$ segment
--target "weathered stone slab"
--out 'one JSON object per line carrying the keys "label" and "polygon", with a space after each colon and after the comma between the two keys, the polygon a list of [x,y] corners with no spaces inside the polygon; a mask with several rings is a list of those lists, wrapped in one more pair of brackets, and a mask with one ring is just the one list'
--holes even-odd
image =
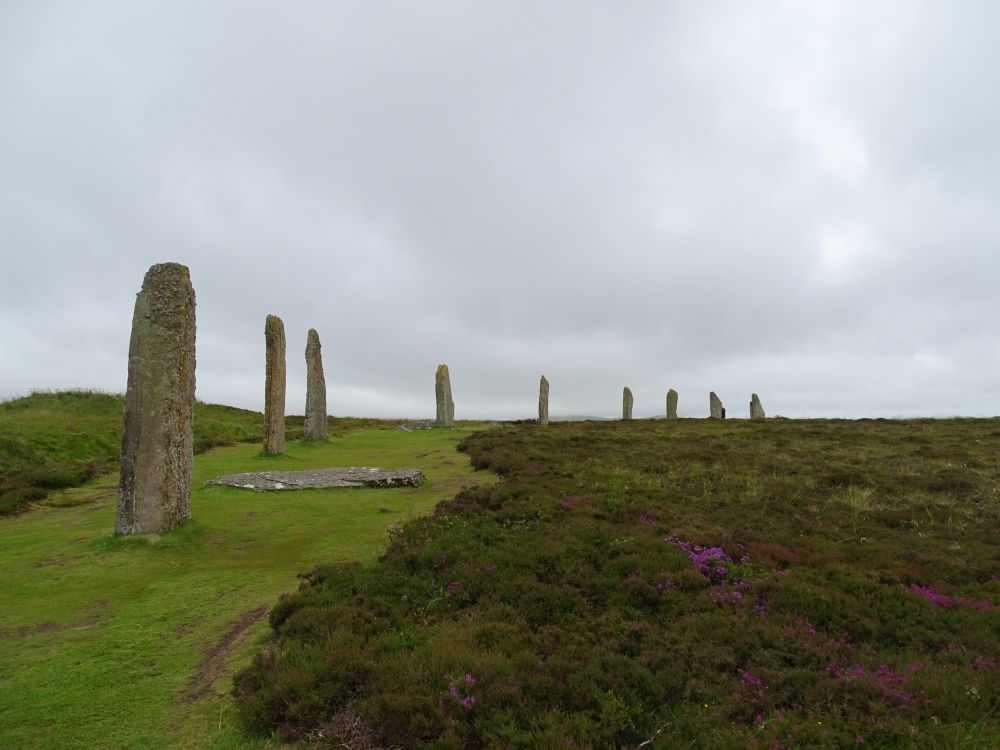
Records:
{"label": "weathered stone slab", "polygon": [[437,369],[435,379],[436,411],[436,422],[437,426],[452,427],[454,422],[454,403],[452,399],[449,370],[447,364],[440,364]]}
{"label": "weathered stone slab", "polygon": [[114,534],[163,533],[190,517],[190,491],[193,455],[193,415],[195,396],[195,296],[187,266],[175,263],[153,265],[146,274],[135,304],[129,351],[128,375],[120,459],[120,480]]}
{"label": "weathered stone slab", "polygon": [[285,440],[286,353],[286,341],[283,323],[279,317],[268,314],[265,325],[266,360],[264,425],[263,434],[263,454],[268,455],[277,455],[283,453]]}
{"label": "weathered stone slab", "polygon": [[721,401],[715,393],[711,391],[709,395],[710,414],[710,418],[725,419],[725,411]]}
{"label": "weathered stone slab", "polygon": [[666,418],[671,419],[677,419],[678,417],[677,413],[678,395],[677,391],[673,389],[669,389],[666,396]]}
{"label": "weathered stone slab", "polygon": [[622,420],[631,420],[632,416],[634,400],[633,395],[629,387],[625,386],[623,390],[623,405]]}
{"label": "weathered stone slab", "polygon": [[307,371],[307,389],[303,434],[304,440],[321,441],[326,440],[328,435],[326,389],[319,337],[315,329],[309,329],[307,337],[307,344],[305,352]]}
{"label": "weathered stone slab", "polygon": [[547,426],[549,422],[549,383],[543,374],[540,380],[538,409],[539,415],[538,419],[541,426]]}
{"label": "weathered stone slab", "polygon": [[751,398],[750,407],[750,419],[754,420],[759,419],[764,419],[766,416],[759,398],[757,394],[753,393]]}
{"label": "weathered stone slab", "polygon": [[212,481],[211,484],[226,485],[258,491],[268,491],[335,488],[420,486],[426,479],[419,469],[408,469],[386,470],[375,467],[345,467],[343,468],[328,468],[298,471],[277,471],[251,472],[222,476]]}
{"label": "weathered stone slab", "polygon": [[435,421],[427,421],[399,424],[395,429],[397,431],[406,432],[410,432],[418,430],[425,430],[432,429],[435,425]]}

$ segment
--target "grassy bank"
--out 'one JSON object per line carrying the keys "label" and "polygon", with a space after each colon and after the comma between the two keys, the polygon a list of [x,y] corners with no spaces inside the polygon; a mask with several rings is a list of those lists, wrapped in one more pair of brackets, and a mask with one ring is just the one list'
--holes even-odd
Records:
{"label": "grassy bank", "polygon": [[[488,473],[473,474],[466,458],[455,451],[456,442],[470,429],[421,431],[349,430],[341,421],[337,431],[351,433],[325,444],[289,443],[286,457],[261,458],[257,444],[220,448],[196,457],[191,521],[168,535],[137,538],[113,538],[116,475],[103,477],[83,487],[57,492],[31,512],[0,520],[0,686],[0,748],[248,748],[276,746],[268,737],[247,740],[235,729],[230,689],[234,666],[245,664],[266,629],[266,613],[280,595],[298,587],[297,575],[330,560],[355,563],[370,561],[385,548],[387,530],[454,495],[463,484],[491,481]],[[429,481],[419,488],[302,491],[288,494],[259,493],[203,484],[217,475],[268,468],[294,469],[340,465],[422,468]]]}
{"label": "grassy bank", "polygon": [[[119,395],[88,391],[66,391],[62,392],[36,392],[28,396],[0,403],[0,516],[20,513],[32,503],[43,500],[54,490],[77,486],[115,468],[119,456],[122,426],[123,398]],[[218,405],[197,403],[195,415],[195,450],[200,453],[213,446],[261,439],[261,415],[251,411]]]}
{"label": "grassy bank", "polygon": [[[0,516],[16,514],[45,499],[55,490],[73,487],[113,470],[119,457],[122,426],[123,396],[91,391],[64,391],[60,392],[36,392],[28,396],[0,403]],[[195,405],[194,434],[195,454],[213,447],[241,442],[259,442],[262,438],[262,414],[244,409],[200,402]],[[384,420],[347,418],[330,418],[330,434],[336,436],[362,428],[384,427],[390,424]],[[286,418],[288,439],[301,437],[303,417]]]}
{"label": "grassy bank", "polygon": [[282,601],[269,616],[277,635],[237,680],[240,716],[250,730],[310,741],[317,747],[556,748],[780,748],[907,747],[990,748],[1000,746],[1000,547],[1000,423],[996,420],[886,421],[684,421],[517,425],[472,435],[464,444],[474,463],[504,476],[498,485],[471,490],[399,531],[381,564],[364,570],[331,564],[314,572],[306,589]]}

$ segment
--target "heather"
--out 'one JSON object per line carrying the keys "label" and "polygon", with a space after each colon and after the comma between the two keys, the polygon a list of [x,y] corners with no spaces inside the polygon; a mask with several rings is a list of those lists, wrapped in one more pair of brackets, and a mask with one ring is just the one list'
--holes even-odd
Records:
{"label": "heather", "polygon": [[388,550],[376,566],[327,565],[306,576],[301,592],[282,598],[269,614],[274,636],[234,684],[240,715],[247,730],[321,747],[550,748],[583,747],[697,748],[992,747],[999,745],[1000,641],[1000,420],[779,420],[759,422],[700,420],[505,425],[469,436],[461,445],[475,466],[503,477],[496,485],[468,489],[438,505],[433,517],[413,520],[395,531]]}

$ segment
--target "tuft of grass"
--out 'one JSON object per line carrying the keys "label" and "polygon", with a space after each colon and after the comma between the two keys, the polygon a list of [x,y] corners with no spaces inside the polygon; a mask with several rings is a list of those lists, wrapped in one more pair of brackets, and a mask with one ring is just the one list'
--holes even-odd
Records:
{"label": "tuft of grass", "polygon": [[275,634],[234,682],[240,720],[253,736],[273,736],[331,749],[362,741],[373,747],[691,747],[695,748],[814,747],[995,747],[1000,745],[1000,547],[1000,420],[645,421],[506,426],[474,434],[461,443],[475,467],[496,471],[504,481],[469,490],[438,506],[433,517],[413,520],[395,530],[390,547],[377,566],[323,565],[305,579],[302,590],[279,601],[269,620]]}

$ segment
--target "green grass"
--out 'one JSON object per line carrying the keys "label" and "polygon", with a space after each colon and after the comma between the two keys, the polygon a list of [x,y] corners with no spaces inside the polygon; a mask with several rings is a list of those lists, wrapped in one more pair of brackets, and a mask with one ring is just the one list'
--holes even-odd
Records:
{"label": "green grass", "polygon": [[[17,514],[46,499],[54,490],[77,486],[117,467],[123,424],[123,396],[93,391],[78,390],[57,392],[37,391],[28,396],[0,403],[0,516]],[[212,447],[242,442],[261,442],[263,417],[260,413],[228,406],[198,402],[195,406],[194,433],[194,450],[197,455]],[[364,428],[385,428],[398,423],[379,419],[330,417],[328,426],[331,437]],[[286,437],[291,440],[301,438],[304,417],[289,415],[286,419]]]}
{"label": "green grass", "polygon": [[[44,500],[53,490],[77,486],[115,467],[119,457],[122,426],[123,396],[90,391],[64,391],[60,392],[36,392],[28,396],[0,403],[0,516],[24,512],[32,503]],[[198,403],[195,410],[195,452],[199,453],[213,446],[262,439],[262,419],[259,413],[227,406]]]}
{"label": "green grass", "polygon": [[[279,744],[265,736],[247,740],[235,728],[230,689],[233,669],[246,663],[268,629],[264,616],[280,595],[299,586],[298,575],[328,561],[372,561],[386,546],[388,531],[405,520],[427,512],[465,485],[491,481],[491,474],[473,473],[467,459],[455,451],[455,445],[471,428],[406,433],[360,427],[375,421],[333,420],[338,437],[325,444],[290,442],[285,456],[261,458],[258,444],[219,448],[195,458],[192,521],[163,536],[112,537],[117,475],[104,475],[83,487],[56,492],[29,512],[0,521],[0,748],[260,748]],[[13,442],[48,458],[57,455],[77,461],[117,447],[121,403],[116,397],[96,395],[68,399],[67,414],[61,414],[58,393],[32,397],[37,430],[10,435]],[[271,468],[293,469],[346,465],[422,468],[429,480],[421,488],[336,490],[264,493],[204,484],[220,474]],[[0,407],[0,419],[12,425],[17,401]],[[219,432],[235,430],[221,408]],[[247,430],[255,429],[260,416],[248,412]],[[55,401],[42,418],[41,401]],[[195,417],[205,426],[205,407]],[[77,441],[72,430],[89,436]]]}
{"label": "green grass", "polygon": [[675,748],[1000,748],[1000,420],[974,420],[746,421],[689,420],[506,426],[472,435],[462,444],[475,465],[503,475],[497,485],[470,490],[400,529],[377,567],[323,566],[270,613],[276,635],[236,680],[240,720],[253,731],[312,741],[316,747],[553,748]]}

